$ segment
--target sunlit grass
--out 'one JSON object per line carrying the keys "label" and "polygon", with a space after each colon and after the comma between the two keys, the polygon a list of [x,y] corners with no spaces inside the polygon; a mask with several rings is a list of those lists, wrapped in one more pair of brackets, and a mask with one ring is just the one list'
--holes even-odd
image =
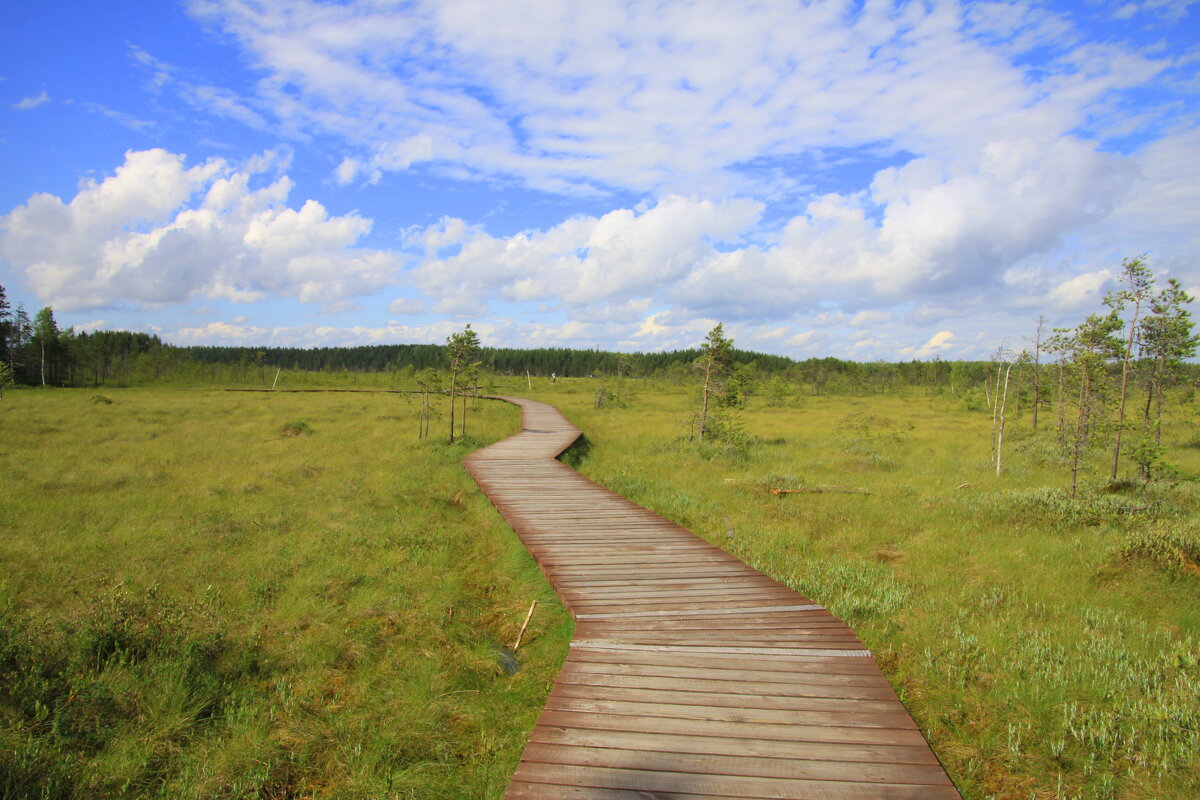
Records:
{"label": "sunlit grass", "polygon": [[[0,684],[0,795],[7,797],[500,797],[565,650],[570,624],[527,554],[458,463],[471,449],[517,430],[517,413],[509,405],[480,403],[471,418],[472,435],[465,444],[416,443],[415,404],[391,394],[253,394],[212,391],[107,390],[107,403],[84,390],[10,392],[0,406],[0,471],[6,479],[0,502],[0,612]],[[510,643],[533,599],[542,601],[520,652],[521,670],[508,676],[498,662],[496,646]]]}
{"label": "sunlit grass", "polygon": [[[319,797],[500,797],[565,649],[569,625],[533,564],[457,463],[472,448],[516,430],[516,411],[503,404],[478,403],[467,444],[416,443],[416,404],[393,394],[267,394],[106,389],[107,404],[86,391],[11,392],[0,405],[0,465],[7,487],[0,500],[3,697],[0,749],[6,796]],[[967,798],[1193,798],[1200,795],[1200,601],[1197,550],[1200,454],[1187,405],[1166,432],[1167,457],[1184,479],[1107,493],[1100,455],[1077,502],[1070,501],[1049,424],[1035,437],[1022,417],[1010,427],[1005,474],[997,479],[988,457],[991,417],[946,397],[803,397],[796,407],[752,407],[740,415],[746,437],[699,448],[687,441],[691,388],[629,381],[626,407],[595,409],[596,381],[494,380],[492,390],[555,402],[586,432],[591,448],[577,457],[585,473],[708,538],[847,618],[870,647]],[[510,642],[532,598],[542,601],[517,675],[504,675],[493,645]],[[824,492],[772,496],[770,488],[823,488]]]}

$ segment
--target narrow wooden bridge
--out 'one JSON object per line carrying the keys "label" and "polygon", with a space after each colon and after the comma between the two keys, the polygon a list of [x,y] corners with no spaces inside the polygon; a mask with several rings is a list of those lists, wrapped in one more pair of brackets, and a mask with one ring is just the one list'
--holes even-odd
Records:
{"label": "narrow wooden bridge", "polygon": [[556,459],[580,434],[553,406],[520,398],[502,397],[522,408],[522,432],[467,457],[465,466],[532,553],[576,619],[575,635],[567,658],[506,793],[507,800],[581,800],[753,798],[927,800],[959,798],[958,793],[865,648],[849,628],[825,609],[663,518],[591,482]]}

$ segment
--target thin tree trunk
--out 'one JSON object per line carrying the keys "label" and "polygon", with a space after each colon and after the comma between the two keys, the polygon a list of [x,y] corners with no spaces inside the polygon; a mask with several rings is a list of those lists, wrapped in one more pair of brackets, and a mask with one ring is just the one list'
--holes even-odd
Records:
{"label": "thin tree trunk", "polygon": [[1058,361],[1056,389],[1056,404],[1058,412],[1058,440],[1060,445],[1065,444],[1065,393],[1064,389],[1065,379],[1065,355],[1061,355]]}
{"label": "thin tree trunk", "polygon": [[453,370],[451,374],[450,391],[450,401],[449,440],[452,444],[455,440],[455,414],[457,379],[457,370]]}
{"label": "thin tree trunk", "polygon": [[1164,398],[1164,388],[1166,380],[1166,373],[1165,356],[1160,356],[1160,364],[1154,382],[1152,386],[1155,397],[1155,420],[1157,424],[1155,428],[1156,445],[1161,445],[1161,427],[1162,413]]}
{"label": "thin tree trunk", "polygon": [[991,458],[994,462],[996,458],[997,428],[999,409],[1000,377],[1003,369],[1003,365],[998,365],[995,392],[993,396],[994,401],[992,405],[993,415],[992,439],[991,448]]}
{"label": "thin tree trunk", "polygon": [[1003,437],[1006,421],[1006,403],[1008,390],[1009,378],[1013,366],[1009,364],[1005,374],[1003,397],[1000,406],[1000,418],[996,448],[996,473],[999,478],[1002,467],[1002,451]]}
{"label": "thin tree trunk", "polygon": [[1038,418],[1040,402],[1040,346],[1042,329],[1041,318],[1039,318],[1039,324],[1035,341],[1035,348],[1032,377],[1033,389],[1033,397],[1032,430],[1036,431],[1038,426]]}
{"label": "thin tree trunk", "polygon": [[1134,305],[1134,314],[1130,324],[1127,346],[1123,360],[1121,391],[1116,432],[1116,438],[1111,469],[1110,480],[1115,481],[1117,477],[1122,441],[1126,402],[1129,367],[1137,321],[1140,310],[1140,301]]}
{"label": "thin tree trunk", "polygon": [[1081,381],[1079,405],[1073,443],[1073,456],[1071,470],[1072,475],[1071,496],[1075,498],[1077,491],[1077,477],[1081,452],[1084,442],[1084,436],[1087,417],[1086,410],[1088,401],[1088,377],[1085,371]]}

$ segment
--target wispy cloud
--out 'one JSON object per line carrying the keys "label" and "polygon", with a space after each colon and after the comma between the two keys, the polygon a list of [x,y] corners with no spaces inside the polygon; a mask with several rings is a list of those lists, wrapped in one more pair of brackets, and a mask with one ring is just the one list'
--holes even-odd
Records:
{"label": "wispy cloud", "polygon": [[47,91],[42,91],[39,95],[26,97],[16,103],[12,104],[12,108],[21,111],[31,110],[52,102]]}
{"label": "wispy cloud", "polygon": [[[778,158],[823,147],[887,146],[946,160],[968,155],[1019,130],[1024,138],[1048,142],[1087,123],[1112,93],[1148,79],[1168,64],[1131,51],[1082,45],[1064,16],[1017,4],[938,5],[871,3],[852,13],[836,3],[747,5],[731,0],[707,4],[702,13],[690,3],[591,3],[570,8],[526,0],[500,14],[478,0],[444,0],[392,6],[336,5],[270,0],[251,5],[223,0],[200,0],[191,9],[237,35],[266,74],[257,99],[281,119],[345,138],[375,170],[406,170],[417,164],[451,165],[482,175],[509,175],[550,192],[575,187],[720,193],[752,189],[753,175],[730,169],[749,160]],[[1051,55],[1032,69],[1013,60],[1036,47]],[[353,177],[346,166],[338,179]]]}
{"label": "wispy cloud", "polygon": [[81,105],[89,112],[100,114],[131,130],[141,132],[155,127],[156,123],[151,120],[144,120],[127,113],[115,110],[101,104],[93,102],[86,102]]}

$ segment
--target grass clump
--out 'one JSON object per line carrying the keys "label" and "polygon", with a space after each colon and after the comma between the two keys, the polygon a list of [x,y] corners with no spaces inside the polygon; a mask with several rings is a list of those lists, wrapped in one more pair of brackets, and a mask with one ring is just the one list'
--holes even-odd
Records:
{"label": "grass clump", "polygon": [[1057,530],[1074,530],[1080,527],[1093,527],[1105,525],[1126,526],[1135,518],[1151,520],[1174,514],[1175,510],[1165,500],[1142,494],[1131,495],[1105,492],[1080,492],[1073,498],[1064,490],[1051,486],[995,492],[989,499],[999,517],[1032,525],[1049,526]]}
{"label": "grass clump", "polygon": [[886,623],[900,612],[910,594],[885,565],[865,561],[849,560],[845,561],[820,561],[807,565],[786,581],[790,587],[804,595],[822,597],[822,601],[831,611],[851,625],[856,625],[871,619]]}
{"label": "grass clump", "polygon": [[1132,531],[1127,535],[1119,552],[1122,557],[1130,559],[1144,559],[1161,568],[1200,575],[1200,533],[1193,524],[1176,521],[1159,521],[1149,527]]}
{"label": "grass clump", "polygon": [[281,437],[287,438],[312,435],[314,431],[308,423],[304,422],[290,422],[280,426],[279,433]]}

